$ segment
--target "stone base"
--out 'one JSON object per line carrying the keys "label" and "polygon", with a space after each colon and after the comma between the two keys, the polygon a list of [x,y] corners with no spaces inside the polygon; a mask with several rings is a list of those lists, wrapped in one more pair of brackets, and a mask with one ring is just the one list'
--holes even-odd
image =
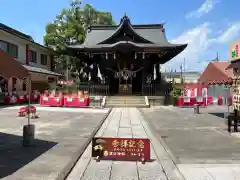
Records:
{"label": "stone base", "polygon": [[165,105],[165,96],[148,96],[148,101],[150,106],[161,106]]}
{"label": "stone base", "polygon": [[35,126],[34,124],[30,124],[28,125],[24,125],[23,128],[23,138],[22,145],[25,147],[33,146],[34,145],[35,135]]}

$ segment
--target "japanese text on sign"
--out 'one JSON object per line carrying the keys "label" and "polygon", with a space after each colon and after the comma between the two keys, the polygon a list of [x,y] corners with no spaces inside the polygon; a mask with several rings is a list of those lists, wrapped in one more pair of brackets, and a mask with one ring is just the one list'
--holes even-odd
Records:
{"label": "japanese text on sign", "polygon": [[[104,159],[111,159],[132,160],[142,160],[142,159],[146,160],[150,159],[150,141],[147,139],[142,139],[122,138],[95,138],[95,143],[93,143],[93,147],[95,147],[95,149],[93,152],[93,157],[99,156],[100,157]],[[96,143],[96,141],[99,142],[101,141],[105,143],[102,144]],[[96,148],[101,144],[102,148],[103,149]]]}

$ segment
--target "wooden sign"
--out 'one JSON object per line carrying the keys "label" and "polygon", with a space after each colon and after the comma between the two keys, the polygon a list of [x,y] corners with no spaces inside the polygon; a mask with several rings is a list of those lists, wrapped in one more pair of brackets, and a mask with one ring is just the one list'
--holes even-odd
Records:
{"label": "wooden sign", "polygon": [[132,94],[132,84],[120,84],[119,87],[119,93],[122,94]]}
{"label": "wooden sign", "polygon": [[98,158],[102,160],[115,160],[134,161],[141,161],[143,162],[150,161],[150,141],[149,139],[129,138],[110,138],[95,137],[92,141],[92,157],[94,157]]}

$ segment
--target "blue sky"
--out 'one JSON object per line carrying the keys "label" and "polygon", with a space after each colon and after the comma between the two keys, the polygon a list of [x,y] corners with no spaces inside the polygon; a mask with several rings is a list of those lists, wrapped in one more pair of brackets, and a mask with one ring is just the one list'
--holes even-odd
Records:
{"label": "blue sky", "polygon": [[[203,70],[207,63],[216,57],[217,51],[221,60],[228,60],[228,45],[232,41],[240,38],[240,23],[239,2],[236,0],[150,0],[146,1],[140,0],[85,0],[84,3],[92,4],[95,8],[99,10],[112,12],[113,16],[117,23],[125,12],[131,19],[132,24],[141,24],[160,23],[165,22],[166,34],[169,41],[176,43],[187,43],[189,44],[185,51],[176,57],[168,63],[164,65],[163,69],[169,70],[170,68],[179,70],[180,65],[186,58],[186,70]],[[44,34],[46,24],[55,19],[56,14],[60,13],[61,9],[69,7],[70,0],[42,0],[38,1],[28,0],[3,0],[1,6],[0,17],[0,22],[10,26],[16,29],[32,36],[36,42],[43,43],[42,38]]]}

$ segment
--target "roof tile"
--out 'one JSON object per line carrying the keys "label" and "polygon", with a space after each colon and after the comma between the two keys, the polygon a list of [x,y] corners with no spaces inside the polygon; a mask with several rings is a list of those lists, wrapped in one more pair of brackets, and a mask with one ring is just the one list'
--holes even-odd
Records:
{"label": "roof tile", "polygon": [[29,76],[29,74],[26,68],[23,67],[20,62],[17,61],[13,58],[1,50],[0,51],[0,76],[4,76],[5,78],[9,78],[14,76],[20,78],[25,78]]}
{"label": "roof tile", "polygon": [[232,81],[233,73],[232,69],[226,70],[226,69],[230,64],[230,62],[224,61],[221,62],[217,61],[213,61],[211,62],[210,62],[204,71],[201,75],[200,78],[200,82],[205,83],[203,84],[208,84],[213,82],[219,84],[225,83],[229,83]]}
{"label": "roof tile", "polygon": [[63,75],[56,73],[52,71],[51,71],[41,68],[31,66],[23,65],[28,71],[33,72],[46,74],[50,75],[61,76]]}

